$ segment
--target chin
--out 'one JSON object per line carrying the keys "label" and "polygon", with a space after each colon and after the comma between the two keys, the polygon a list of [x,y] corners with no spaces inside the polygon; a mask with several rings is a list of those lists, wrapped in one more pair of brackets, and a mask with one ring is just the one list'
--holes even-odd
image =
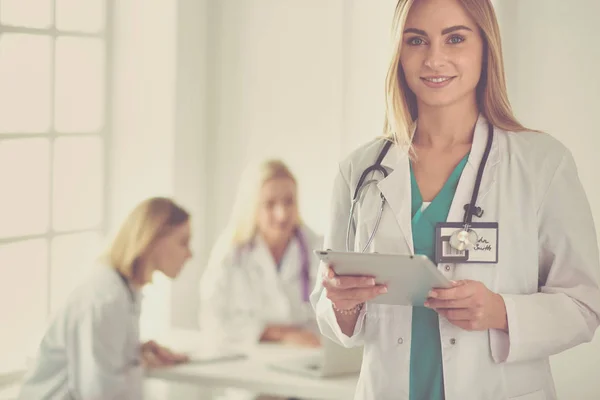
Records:
{"label": "chin", "polygon": [[273,228],[272,233],[273,236],[276,237],[280,237],[288,235],[291,233],[292,229],[288,227],[284,228]]}
{"label": "chin", "polygon": [[176,278],[179,273],[181,269],[181,268],[177,269],[174,269],[162,271],[165,276],[171,279],[172,279]]}
{"label": "chin", "polygon": [[421,103],[426,106],[433,108],[437,108],[446,107],[456,103],[461,99],[455,96],[425,96],[421,98]]}

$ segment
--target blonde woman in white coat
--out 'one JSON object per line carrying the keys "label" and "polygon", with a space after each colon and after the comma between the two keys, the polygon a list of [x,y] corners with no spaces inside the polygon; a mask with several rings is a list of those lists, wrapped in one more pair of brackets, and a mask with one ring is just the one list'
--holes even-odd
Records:
{"label": "blonde woman in white coat", "polygon": [[186,361],[187,356],[174,353],[152,341],[140,344],[139,327],[141,288],[150,281],[154,271],[159,271],[169,278],[175,278],[191,255],[189,247],[190,235],[189,213],[168,198],[151,198],[138,205],[125,220],[109,249],[88,280],[73,292],[65,305],[52,320],[42,340],[36,357],[24,380],[19,400],[70,400],[74,399],[97,400],[141,400],[143,396],[143,368],[172,365]]}
{"label": "blonde woman in white coat", "polygon": [[[363,364],[355,398],[362,400],[553,400],[557,399],[548,357],[592,339],[600,321],[599,258],[597,236],[588,201],[579,180],[572,154],[549,134],[529,131],[516,121],[510,109],[505,85],[499,30],[490,0],[399,0],[396,11],[394,29],[394,52],[387,80],[387,138],[366,143],[342,161],[334,186],[331,224],[323,247],[345,252],[352,197],[361,175],[379,157],[386,142],[392,144],[380,163],[388,174],[384,179],[378,173],[367,176],[379,180],[363,190],[353,216],[355,229],[350,230],[350,251],[428,255],[448,279],[456,281],[454,288],[433,290],[424,304],[411,307],[367,303],[388,288],[374,284],[370,277],[336,277],[335,266],[322,266],[322,278],[311,297],[322,333],[347,347],[365,345]],[[441,261],[435,246],[446,241],[434,229],[448,222],[458,223],[453,232],[460,232],[473,193],[477,193],[475,223],[498,224],[497,230],[472,227],[491,245],[473,245],[467,258],[482,257],[473,263]],[[377,217],[382,194],[386,201],[379,225]]]}
{"label": "blonde woman in white coat", "polygon": [[217,338],[243,346],[251,346],[262,341],[314,347],[319,345],[319,338],[313,311],[308,298],[314,286],[318,262],[312,251],[321,247],[321,239],[300,220],[298,208],[296,179],[284,163],[278,160],[268,160],[248,168],[243,176],[229,226],[219,239],[212,252],[208,266],[201,280],[200,295],[201,299],[200,328]]}

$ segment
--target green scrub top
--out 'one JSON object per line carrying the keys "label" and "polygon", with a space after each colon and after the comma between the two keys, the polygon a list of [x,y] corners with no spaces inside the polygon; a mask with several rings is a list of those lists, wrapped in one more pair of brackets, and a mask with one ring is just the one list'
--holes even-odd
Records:
{"label": "green scrub top", "polygon": [[[441,400],[445,399],[444,392],[443,369],[438,314],[434,311],[424,307],[413,307],[412,322],[412,333],[410,363],[410,400]],[[435,243],[435,225],[440,222],[446,222],[449,211],[460,177],[468,158],[467,154],[455,168],[441,190],[427,207],[423,207],[423,200],[413,172],[412,163],[410,168],[411,178],[411,200],[412,232],[415,254],[425,255],[434,261]]]}

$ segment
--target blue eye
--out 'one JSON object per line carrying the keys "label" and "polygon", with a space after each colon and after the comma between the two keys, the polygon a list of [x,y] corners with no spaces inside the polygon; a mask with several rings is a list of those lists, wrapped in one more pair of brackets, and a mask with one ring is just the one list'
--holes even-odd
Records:
{"label": "blue eye", "polygon": [[408,42],[409,45],[418,46],[424,44],[425,42],[422,38],[416,37],[409,39]]}
{"label": "blue eye", "polygon": [[454,44],[458,44],[463,42],[464,40],[464,38],[460,36],[453,36],[449,39],[449,43]]}

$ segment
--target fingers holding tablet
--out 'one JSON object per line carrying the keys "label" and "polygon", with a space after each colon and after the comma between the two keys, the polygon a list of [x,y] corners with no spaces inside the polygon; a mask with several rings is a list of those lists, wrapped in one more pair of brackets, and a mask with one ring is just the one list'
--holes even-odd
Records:
{"label": "fingers holding tablet", "polygon": [[386,285],[376,284],[374,277],[365,275],[357,276],[341,276],[336,274],[333,266],[329,265],[323,280],[323,285],[326,290],[327,296],[334,304],[335,308],[348,309],[370,300],[388,291]]}

